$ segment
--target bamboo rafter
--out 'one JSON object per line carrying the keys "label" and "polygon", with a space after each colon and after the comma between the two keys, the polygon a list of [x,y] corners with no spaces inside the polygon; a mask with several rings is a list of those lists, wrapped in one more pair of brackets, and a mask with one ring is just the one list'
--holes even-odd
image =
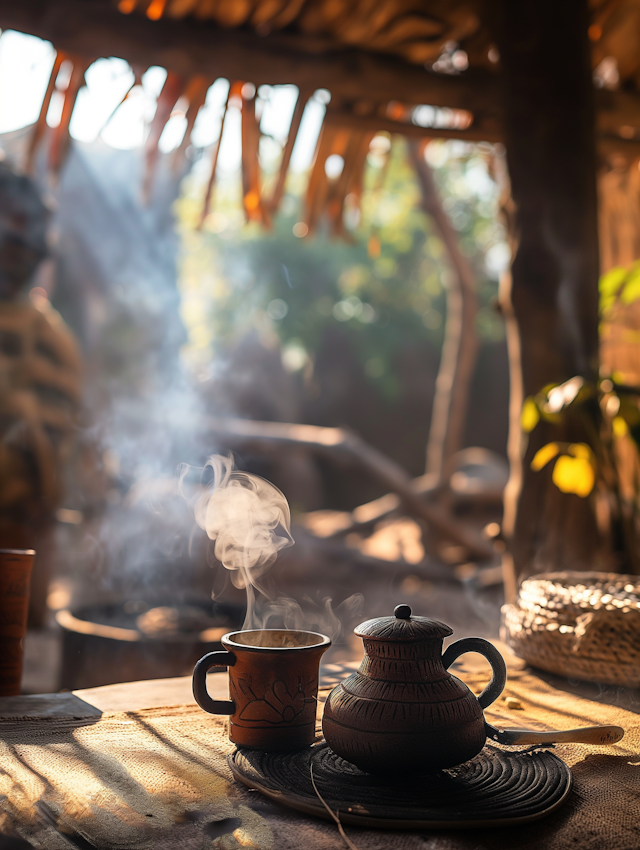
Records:
{"label": "bamboo rafter", "polygon": [[[442,128],[424,128],[412,122],[414,106],[396,102],[349,102],[339,98],[330,104],[320,134],[306,192],[303,219],[311,236],[326,218],[332,236],[350,239],[343,217],[346,198],[350,196],[358,203],[361,195],[364,169],[370,143],[378,128],[423,137],[448,132]],[[243,207],[247,221],[255,221],[268,228],[282,198],[293,149],[305,108],[312,94],[310,90],[300,90],[282,153],[281,162],[271,193],[266,195],[259,160],[260,127],[256,109],[257,94],[254,84],[231,80],[228,96],[222,113],[218,138],[213,148],[210,176],[205,194],[200,223],[201,227],[212,209],[219,151],[229,105],[239,106],[242,119],[242,155],[241,162]],[[182,166],[198,112],[204,105],[208,88],[215,80],[200,73],[189,78],[169,71],[157,101],[157,106],[144,147],[144,172],[141,190],[143,202],[150,203],[158,160],[160,137],[179,100],[186,103],[186,127],[184,137],[172,156],[172,165],[175,171]],[[69,149],[69,126],[77,95],[84,82],[84,74],[92,59],[58,51],[38,120],[33,130],[27,153],[26,170],[32,172],[36,153],[45,138],[46,118],[54,92],[61,92],[64,98],[61,122],[48,135],[47,163],[52,173],[58,173]],[[343,158],[344,166],[338,177],[328,177],[325,168],[327,159],[336,153]],[[459,129],[455,124],[473,125],[473,116],[467,112],[448,110],[452,120],[452,134]],[[129,97],[134,87],[140,85],[144,66],[134,68],[134,80],[116,109]]]}

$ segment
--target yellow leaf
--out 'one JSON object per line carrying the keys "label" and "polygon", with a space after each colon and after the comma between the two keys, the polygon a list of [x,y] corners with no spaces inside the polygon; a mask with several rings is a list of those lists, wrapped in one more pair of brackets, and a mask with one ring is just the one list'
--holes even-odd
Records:
{"label": "yellow leaf", "polygon": [[620,300],[625,304],[630,304],[637,300],[640,296],[640,270],[636,262],[625,278],[624,285],[620,293]]}
{"label": "yellow leaf", "polygon": [[577,458],[582,458],[589,461],[591,460],[592,454],[590,447],[583,443],[570,444],[567,451],[572,455]]}
{"label": "yellow leaf", "polygon": [[622,438],[628,434],[628,426],[625,420],[620,416],[616,416],[613,420],[612,425],[613,435],[617,438]]}
{"label": "yellow leaf", "polygon": [[560,449],[559,445],[556,443],[548,443],[537,451],[530,465],[532,470],[539,471],[551,460],[559,453]]}
{"label": "yellow leaf", "polygon": [[602,313],[606,313],[614,306],[617,297],[620,291],[627,280],[628,270],[623,267],[617,267],[612,269],[600,278],[599,284],[600,294],[600,308]]}
{"label": "yellow leaf", "polygon": [[559,457],[553,469],[552,480],[562,493],[573,493],[583,498],[587,497],[593,489],[595,481],[595,472],[592,463],[583,457],[571,457],[567,455]]}
{"label": "yellow leaf", "polygon": [[540,415],[537,406],[532,398],[528,397],[524,402],[522,409],[520,422],[523,430],[527,433],[531,432],[535,427],[540,419]]}
{"label": "yellow leaf", "polygon": [[601,293],[604,297],[611,296],[615,296],[619,291],[624,283],[627,276],[627,269],[623,267],[615,267],[601,277],[599,283],[599,288]]}
{"label": "yellow leaf", "polygon": [[614,370],[611,375],[612,381],[616,384],[626,384],[626,375],[622,372],[618,370]]}

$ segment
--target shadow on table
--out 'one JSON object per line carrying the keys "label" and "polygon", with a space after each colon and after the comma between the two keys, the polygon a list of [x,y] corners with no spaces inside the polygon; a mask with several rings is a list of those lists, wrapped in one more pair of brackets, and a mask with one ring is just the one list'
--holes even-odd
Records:
{"label": "shadow on table", "polygon": [[570,679],[540,670],[536,668],[528,667],[527,669],[537,677],[555,689],[592,701],[617,707],[640,715],[640,689],[628,689],[623,687],[583,681],[575,679]]}
{"label": "shadow on table", "polygon": [[34,846],[22,838],[12,836],[0,835],[0,850],[29,850]]}
{"label": "shadow on table", "polygon": [[99,719],[102,715],[102,710],[72,693],[62,693],[64,694],[40,695],[28,695],[3,698],[0,713],[0,720],[9,720],[17,718],[29,718],[65,717],[81,719],[88,718]]}

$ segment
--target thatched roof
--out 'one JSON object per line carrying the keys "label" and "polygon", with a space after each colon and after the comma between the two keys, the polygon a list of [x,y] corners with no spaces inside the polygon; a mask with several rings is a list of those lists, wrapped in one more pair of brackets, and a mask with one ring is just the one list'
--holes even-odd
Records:
{"label": "thatched roof", "polygon": [[[304,89],[327,87],[340,105],[344,120],[369,129],[386,129],[377,123],[407,124],[406,132],[420,132],[411,119],[403,121],[399,109],[388,109],[390,100],[408,106],[424,103],[472,112],[469,127],[450,129],[454,136],[491,140],[501,135],[499,97],[500,61],[491,37],[490,22],[479,0],[292,0],[3,0],[0,9],[0,26],[40,35],[68,53],[94,58],[113,55],[141,65],[158,64],[184,77],[200,74],[256,83],[295,84]],[[640,139],[640,0],[592,0],[592,23],[589,32],[593,45],[593,65],[602,86],[598,100],[600,133],[611,143]]]}
{"label": "thatched roof", "polygon": [[[186,144],[209,85],[220,76],[230,79],[232,96],[242,98],[244,195],[246,216],[267,223],[281,196],[289,159],[305,103],[318,87],[332,92],[307,199],[307,214],[311,227],[323,210],[341,210],[345,195],[357,191],[369,141],[376,132],[384,131],[425,138],[442,137],[494,142],[502,139],[500,58],[492,40],[486,5],[474,0],[390,0],[4,0],[0,7],[0,26],[32,33],[52,41],[59,53],[57,67],[64,59],[73,61],[74,72],[67,90],[62,122],[51,143],[50,158],[52,168],[60,167],[68,141],[67,128],[85,69],[96,58],[113,55],[127,59],[138,74],[153,63],[169,70],[147,146],[148,190],[162,130],[180,96],[188,101]],[[601,153],[622,152],[629,161],[640,155],[640,0],[591,0],[591,38],[597,100],[598,138]],[[268,204],[260,195],[257,150],[259,138],[254,101],[241,84],[297,84],[300,92],[278,184]],[[334,152],[345,158],[345,168],[339,187],[326,184],[323,161]],[[34,150],[44,131],[44,118],[57,73],[55,69],[34,140]],[[415,108],[424,103],[436,108],[427,111]]]}
{"label": "thatched roof", "polygon": [[445,44],[450,41],[458,43],[472,39],[480,30],[479,20],[472,4],[465,0],[454,0],[447,4],[417,0],[279,0],[165,0],[120,0],[118,7],[122,13],[138,12],[153,20],[161,19],[207,21],[227,29],[246,28],[262,38],[284,32],[304,40],[308,48],[314,52],[332,51],[339,47],[348,47],[396,55],[416,64],[432,63],[441,55]]}

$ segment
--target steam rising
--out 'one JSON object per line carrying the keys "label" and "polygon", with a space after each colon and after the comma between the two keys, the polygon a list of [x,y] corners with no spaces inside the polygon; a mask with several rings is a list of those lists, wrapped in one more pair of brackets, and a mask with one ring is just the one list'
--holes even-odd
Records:
{"label": "steam rising", "polygon": [[286,498],[278,488],[258,476],[237,470],[231,457],[212,455],[204,468],[212,468],[212,478],[205,491],[199,497],[195,505],[195,520],[215,544],[214,551],[216,557],[232,574],[232,581],[238,587],[245,587],[247,591],[247,613],[243,628],[255,627],[254,619],[255,589],[261,590],[258,580],[274,562],[280,550],[293,544],[290,528],[290,512]]}
{"label": "steam rising", "polygon": [[333,610],[331,597],[324,598],[321,604],[316,604],[309,596],[305,597],[306,607],[304,611],[297,601],[285,597],[281,597],[271,604],[264,616],[262,626],[267,629],[276,628],[283,624],[286,629],[307,630],[327,635],[335,642],[343,631],[343,622],[352,623],[361,619],[364,599],[363,594],[357,593],[347,598]]}

